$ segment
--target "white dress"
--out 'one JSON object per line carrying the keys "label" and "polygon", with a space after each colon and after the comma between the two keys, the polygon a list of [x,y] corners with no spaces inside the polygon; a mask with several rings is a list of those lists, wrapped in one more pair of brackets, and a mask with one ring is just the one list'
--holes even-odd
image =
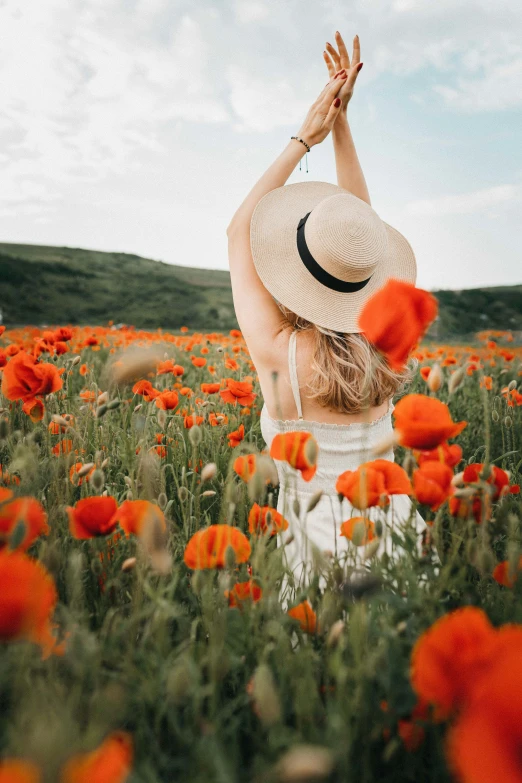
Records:
{"label": "white dress", "polygon": [[[296,331],[292,331],[289,342],[289,374],[299,420],[280,420],[271,418],[264,404],[260,416],[261,432],[269,449],[275,434],[296,431],[310,432],[316,439],[318,446],[317,470],[311,481],[304,481],[299,473],[284,461],[276,460],[280,486],[277,509],[289,521],[289,528],[283,535],[284,540],[292,533],[293,541],[285,546],[286,563],[299,581],[313,563],[313,544],[322,552],[330,552],[338,555],[351,547],[350,556],[362,563],[366,554],[364,547],[357,547],[340,534],[340,524],[349,518],[363,515],[375,522],[380,519],[383,532],[375,557],[385,551],[392,556],[394,549],[390,533],[394,526],[411,525],[419,537],[427,524],[416,510],[414,514],[411,499],[406,495],[392,495],[389,510],[373,507],[364,512],[355,508],[344,498],[341,504],[335,487],[338,476],[346,470],[355,470],[362,463],[376,458],[371,450],[391,436],[393,428],[391,417],[394,406],[390,399],[389,410],[381,417],[369,423],[354,423],[346,425],[319,422],[303,419],[296,364]],[[320,490],[324,493],[312,512],[305,513],[312,497]],[[394,462],[393,448],[378,457]],[[300,508],[299,517],[295,512],[296,497]]]}

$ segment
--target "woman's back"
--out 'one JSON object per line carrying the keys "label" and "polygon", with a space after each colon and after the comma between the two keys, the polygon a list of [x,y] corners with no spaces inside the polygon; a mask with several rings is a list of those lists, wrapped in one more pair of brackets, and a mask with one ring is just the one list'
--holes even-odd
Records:
{"label": "woman's back", "polygon": [[[311,495],[320,489],[328,495],[336,495],[335,485],[338,475],[347,470],[355,470],[361,463],[372,459],[374,447],[392,435],[391,414],[394,406],[391,400],[383,406],[370,408],[364,413],[351,415],[340,414],[314,404],[302,394],[302,376],[307,374],[302,368],[310,367],[311,355],[310,346],[301,353],[303,333],[299,335],[295,330],[289,333],[286,372],[280,372],[277,384],[277,391],[272,398],[272,407],[277,407],[276,397],[280,402],[281,417],[270,415],[266,400],[261,415],[261,428],[263,437],[269,448],[275,434],[294,431],[310,432],[315,438],[319,449],[316,475],[307,483],[284,462],[276,462],[282,489],[291,482],[292,487],[296,487],[299,494]],[[380,457],[386,459],[395,460],[391,446],[389,450]],[[297,361],[297,343],[299,343],[300,361]],[[285,414],[291,418],[284,418]]]}

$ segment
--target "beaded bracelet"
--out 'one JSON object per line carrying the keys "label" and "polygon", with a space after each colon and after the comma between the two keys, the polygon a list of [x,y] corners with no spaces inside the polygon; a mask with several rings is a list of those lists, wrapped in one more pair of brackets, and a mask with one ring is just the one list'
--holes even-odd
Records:
{"label": "beaded bracelet", "polygon": [[295,139],[304,144],[304,145],[307,149],[307,150],[309,153],[311,149],[310,147],[303,139],[296,136],[291,136],[291,139]]}

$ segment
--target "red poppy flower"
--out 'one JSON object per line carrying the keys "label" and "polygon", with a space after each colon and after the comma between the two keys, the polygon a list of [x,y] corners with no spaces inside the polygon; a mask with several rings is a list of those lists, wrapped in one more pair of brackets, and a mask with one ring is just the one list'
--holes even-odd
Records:
{"label": "red poppy flower", "polygon": [[0,554],[0,640],[7,641],[28,640],[41,646],[44,659],[52,653],[63,654],[63,648],[57,645],[53,632],[55,626],[51,620],[57,601],[57,591],[52,577],[41,563],[30,558],[22,552],[10,552],[3,550]]}
{"label": "red poppy flower", "polygon": [[391,367],[400,368],[405,364],[410,353],[420,340],[437,314],[438,306],[436,298],[428,292],[417,288],[412,284],[392,278],[367,301],[360,314],[358,323],[368,340],[385,356]]}
{"label": "red poppy flower", "polygon": [[453,472],[447,465],[442,462],[431,460],[427,460],[413,473],[413,486],[415,496],[419,502],[430,506],[431,510],[437,510],[448,497],[450,493],[451,483],[453,476]]}
{"label": "red poppy flower", "polygon": [[461,432],[468,422],[453,422],[447,405],[437,399],[418,394],[410,394],[401,398],[397,403],[394,410],[395,424],[395,429],[399,437],[399,443],[404,446],[416,449],[425,450],[433,449]]}
{"label": "red poppy flower", "polygon": [[224,402],[236,405],[238,402],[240,406],[251,406],[258,395],[252,392],[253,384],[245,381],[241,382],[230,378],[226,379],[227,388],[220,391],[220,394]]}
{"label": "red poppy flower", "polygon": [[85,498],[77,502],[75,507],[67,507],[70,532],[76,539],[85,539],[109,535],[115,530],[117,523],[115,516],[117,509],[117,504],[115,498],[102,496]]}
{"label": "red poppy flower", "polygon": [[287,614],[294,619],[298,621],[302,629],[305,633],[314,634],[317,628],[317,616],[308,600],[304,600],[296,606],[288,610]]}
{"label": "red poppy flower", "polygon": [[141,380],[134,384],[132,389],[133,393],[143,396],[145,401],[149,402],[155,399],[160,393],[158,390],[153,387],[150,381],[145,380]]}
{"label": "red poppy flower", "polygon": [[520,572],[522,569],[522,557],[521,555],[514,571],[514,573],[510,573],[510,563],[506,560],[497,564],[493,571],[492,576],[497,583],[508,588],[512,588],[517,580]]}
{"label": "red poppy flower", "polygon": [[201,391],[205,394],[214,394],[220,391],[221,385],[220,383],[203,383],[200,385]]}
{"label": "red poppy flower", "polygon": [[132,534],[139,536],[143,533],[145,526],[152,525],[156,525],[166,531],[166,524],[163,512],[156,504],[146,500],[125,500],[115,513],[112,521],[117,521],[128,537]]}
{"label": "red poppy flower", "polygon": [[228,434],[228,442],[230,447],[234,448],[239,445],[239,444],[244,438],[245,429],[242,423],[237,430],[232,432]]}
{"label": "red poppy flower", "polygon": [[306,481],[310,481],[316,473],[317,469],[318,445],[316,439],[308,432],[295,431],[291,432],[281,433],[276,434],[272,441],[270,448],[270,455],[273,459],[285,461],[292,467],[301,472],[301,477]]}
{"label": "red poppy flower", "polygon": [[436,718],[444,719],[454,710],[468,700],[478,677],[482,673],[490,666],[497,639],[495,630],[482,610],[475,607],[465,607],[447,614],[435,622],[417,641],[412,652],[411,663],[411,680],[413,688],[421,699],[436,706]]}
{"label": "red poppy flower", "polygon": [[23,536],[16,549],[26,551],[37,538],[43,535],[48,535],[50,531],[47,521],[47,515],[42,505],[35,499],[31,497],[21,497],[9,500],[3,493],[7,492],[11,494],[9,490],[0,490],[0,550],[9,540],[19,525],[23,525]]}
{"label": "red poppy flower", "polygon": [[164,410],[172,410],[176,408],[180,399],[176,391],[164,391],[155,396],[155,403],[158,408]]}
{"label": "red poppy flower", "polygon": [[228,599],[229,607],[240,607],[246,602],[250,602],[254,603],[260,600],[262,596],[262,591],[261,587],[250,579],[245,582],[236,583],[231,590],[226,590],[225,595]]}
{"label": "red poppy flower", "polygon": [[123,732],[114,732],[106,738],[100,746],[91,752],[78,754],[74,756],[64,765],[60,779],[62,783],[113,783],[123,783],[127,780],[132,768],[133,756],[133,746],[131,736]]}
{"label": "red poppy flower", "polygon": [[449,444],[444,442],[435,448],[430,450],[414,450],[413,453],[420,467],[426,461],[436,460],[444,463],[449,467],[455,467],[462,459],[462,447],[457,444]]}
{"label": "red poppy flower", "polygon": [[0,761],[0,783],[41,783],[42,777],[39,768],[31,762],[19,759],[7,758]]}
{"label": "red poppy flower", "polygon": [[338,477],[336,484],[336,490],[339,495],[343,495],[355,508],[364,509],[373,506],[383,506],[387,504],[389,495],[398,494],[411,495],[412,487],[406,472],[402,467],[388,460],[380,459],[361,464],[355,471],[346,471]]}
{"label": "red poppy flower", "polygon": [[289,525],[287,521],[280,512],[269,506],[260,507],[256,502],[252,507],[249,513],[248,520],[249,532],[252,534],[264,534],[270,531],[270,537],[287,529]]}
{"label": "red poppy flower", "polygon": [[22,407],[23,412],[30,417],[33,422],[36,423],[42,420],[44,415],[45,409],[43,402],[39,399],[33,399],[25,402]]}
{"label": "red poppy flower", "polygon": [[185,549],[184,562],[190,569],[205,569],[224,568],[227,548],[231,547],[234,552],[236,563],[246,562],[250,556],[251,550],[250,544],[247,538],[238,528],[225,524],[214,524],[195,533],[189,541]]}
{"label": "red poppy flower", "polygon": [[37,363],[34,357],[20,350],[8,363],[3,370],[1,389],[4,396],[10,400],[22,400],[23,402],[58,391],[62,388],[63,382],[60,375],[65,370],[57,368],[54,364]]}
{"label": "red poppy flower", "polygon": [[376,538],[375,525],[373,521],[361,516],[357,516],[349,519],[342,523],[340,529],[340,535],[355,543],[358,546],[366,545]]}

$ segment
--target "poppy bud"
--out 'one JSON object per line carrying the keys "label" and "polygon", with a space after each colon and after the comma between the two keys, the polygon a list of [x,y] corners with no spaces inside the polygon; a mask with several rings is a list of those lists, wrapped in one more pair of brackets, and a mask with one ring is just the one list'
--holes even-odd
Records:
{"label": "poppy bud", "polygon": [[493,409],[491,415],[493,422],[498,423],[500,416],[499,418],[499,414],[497,410]]}
{"label": "poppy bud", "polygon": [[252,696],[258,717],[264,726],[271,726],[279,722],[281,718],[281,706],[279,696],[270,667],[266,664],[260,664],[254,673],[252,684]]}
{"label": "poppy bud", "polygon": [[159,409],[157,414],[157,418],[158,424],[161,429],[165,429],[167,422],[167,415],[165,410],[161,409]]}
{"label": "poppy bud", "polygon": [[71,366],[75,366],[80,363],[81,359],[81,356],[77,356],[73,358],[71,362]]}
{"label": "poppy bud", "polygon": [[133,570],[136,565],[137,561],[137,557],[130,557],[125,560],[122,565],[121,569],[123,572],[127,572]]}
{"label": "poppy bud", "polygon": [[506,428],[510,428],[512,425],[512,419],[510,416],[506,416],[504,419],[504,425]]}
{"label": "poppy bud", "polygon": [[207,490],[202,493],[201,494],[202,497],[212,497],[216,495],[217,494],[215,491],[211,490]]}
{"label": "poppy bud", "polygon": [[441,368],[439,364],[435,363],[431,368],[427,379],[427,383],[429,390],[435,393],[441,388],[443,378]]}
{"label": "poppy bud", "polygon": [[308,504],[306,511],[308,513],[312,512],[316,507],[321,499],[323,495],[323,490],[320,489],[313,494]]}
{"label": "poppy bud", "polygon": [[461,367],[453,373],[450,377],[448,384],[448,389],[450,394],[453,394],[462,384],[464,380],[465,376],[465,367]]}
{"label": "poppy bud", "polygon": [[201,472],[201,479],[202,483],[213,479],[217,472],[217,467],[216,463],[211,462],[206,464],[203,468]]}
{"label": "poppy bud", "polygon": [[95,414],[96,418],[100,418],[104,416],[107,412],[108,408],[106,404],[101,404],[97,409]]}
{"label": "poppy bud", "polygon": [[197,447],[201,443],[202,439],[202,431],[200,425],[194,424],[189,430],[189,439],[193,447]]}
{"label": "poppy bud", "polygon": [[162,491],[158,496],[157,500],[159,508],[162,510],[164,510],[167,504],[168,500],[166,494]]}
{"label": "poppy bud", "polygon": [[265,485],[262,477],[258,471],[256,471],[249,481],[247,485],[247,490],[249,498],[252,502],[257,502],[261,500],[263,496],[265,489]]}
{"label": "poppy bud", "polygon": [[81,478],[89,473],[94,466],[94,462],[84,463],[83,465],[77,473],[77,478]]}
{"label": "poppy bud", "polygon": [[517,387],[517,382],[516,380],[512,380],[508,385],[508,391],[511,391]]}
{"label": "poppy bud", "polygon": [[178,497],[181,502],[185,502],[188,499],[189,493],[187,488],[183,486],[180,486],[177,493]]}
{"label": "poppy bud", "polygon": [[105,475],[101,469],[96,469],[90,477],[89,482],[94,490],[97,492],[101,492],[104,486],[105,482]]}
{"label": "poppy bud", "polygon": [[142,403],[138,403],[140,404],[136,405],[133,412],[138,412],[142,407]]}
{"label": "poppy bud", "polygon": [[105,404],[107,404],[109,400],[109,396],[108,391],[104,392],[98,396],[97,401],[98,406]]}
{"label": "poppy bud", "polygon": [[337,620],[330,629],[327,639],[327,647],[331,647],[335,646],[340,638],[343,631],[345,627],[345,622],[342,620]]}
{"label": "poppy bud", "polygon": [[364,554],[364,558],[366,561],[372,559],[376,555],[380,545],[380,540],[376,539],[376,540],[369,542],[365,548]]}

